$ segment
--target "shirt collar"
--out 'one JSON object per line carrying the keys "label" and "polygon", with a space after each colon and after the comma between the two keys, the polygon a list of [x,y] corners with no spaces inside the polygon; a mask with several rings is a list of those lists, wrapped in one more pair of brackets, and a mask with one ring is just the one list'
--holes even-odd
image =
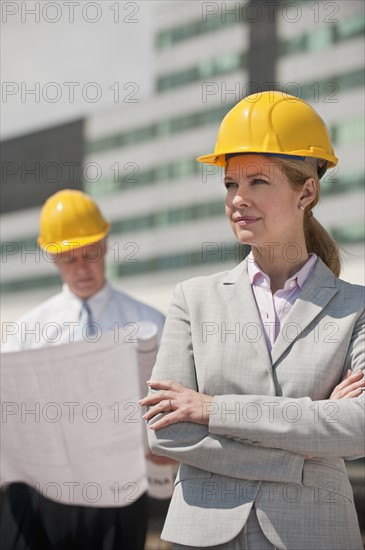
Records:
{"label": "shirt collar", "polygon": [[[112,287],[107,281],[104,286],[95,294],[87,300],[89,306],[94,320],[98,319],[102,311],[110,300],[112,293]],[[72,292],[66,283],[64,283],[62,289],[64,295],[67,300],[72,301],[76,301],[79,305],[81,311],[83,300]]]}
{"label": "shirt collar", "polygon": [[[317,255],[313,253],[309,253],[309,258],[302,268],[287,280],[284,286],[284,289],[292,289],[293,287],[292,282],[295,282],[295,285],[302,289],[306,281],[313,271],[317,259]],[[254,259],[252,251],[247,257],[248,274],[251,286],[262,286],[270,288],[270,279],[260,268]]]}

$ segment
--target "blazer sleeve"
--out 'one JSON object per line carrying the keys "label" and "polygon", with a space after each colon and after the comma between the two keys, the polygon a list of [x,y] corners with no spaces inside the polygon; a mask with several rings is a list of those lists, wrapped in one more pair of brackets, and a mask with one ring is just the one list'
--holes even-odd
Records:
{"label": "blazer sleeve", "polygon": [[[301,482],[304,456],[285,450],[264,448],[220,434],[209,433],[208,427],[188,422],[174,424],[158,431],[149,430],[149,443],[154,454],[166,456],[186,464],[214,473],[247,480],[261,480],[277,482]],[[198,391],[188,307],[180,284],[177,288],[167,317],[159,351],[152,375],[152,379],[159,380],[168,379],[175,380],[189,388]],[[149,422],[151,426],[162,415],[159,415]]]}
{"label": "blazer sleeve", "polygon": [[[339,457],[349,460],[365,456],[364,428],[365,424],[365,396],[364,391],[359,397],[336,400],[324,400],[314,401],[307,397],[295,399],[283,397],[255,395],[223,395],[214,397],[212,413],[209,424],[209,430],[211,434],[231,437],[245,442],[254,441],[255,445],[286,450],[295,453],[301,453],[321,457]],[[365,319],[362,313],[355,323],[346,358],[344,372],[349,369],[356,371],[365,369]],[[240,422],[232,422],[231,415],[226,415],[224,411],[235,407],[240,409]]]}

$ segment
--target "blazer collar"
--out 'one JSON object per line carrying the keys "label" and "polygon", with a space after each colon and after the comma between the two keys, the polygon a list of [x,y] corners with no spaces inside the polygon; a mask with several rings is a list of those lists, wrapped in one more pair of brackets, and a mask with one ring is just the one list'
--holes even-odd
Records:
{"label": "blazer collar", "polygon": [[331,271],[320,258],[318,258],[311,277],[306,282],[296,301],[284,321],[282,329],[272,349],[271,354],[273,365],[277,362],[286,350],[291,346],[294,341],[300,337],[305,330],[321,312],[338,292],[335,275]]}
{"label": "blazer collar", "polygon": [[335,276],[323,262],[318,258],[311,277],[307,280],[299,296],[284,321],[282,329],[271,351],[271,357],[263,334],[256,340],[254,336],[255,327],[262,327],[261,321],[247,271],[247,258],[226,274],[223,280],[223,295],[229,303],[231,311],[237,320],[241,320],[246,327],[250,324],[252,331],[249,341],[256,349],[261,358],[272,368],[288,348],[303,332],[318,315],[338,291]]}
{"label": "blazer collar", "polygon": [[247,271],[247,259],[246,259],[238,265],[232,270],[226,273],[222,285],[223,296],[229,304],[229,308],[233,316],[240,324],[240,331],[243,336],[244,340],[255,348],[260,358],[260,363],[264,366],[271,372],[272,368],[270,354],[267,348],[266,341],[263,332],[261,321]]}

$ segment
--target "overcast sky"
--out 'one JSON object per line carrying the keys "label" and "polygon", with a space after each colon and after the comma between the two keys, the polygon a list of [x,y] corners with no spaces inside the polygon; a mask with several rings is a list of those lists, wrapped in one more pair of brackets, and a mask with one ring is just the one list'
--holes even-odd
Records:
{"label": "overcast sky", "polygon": [[1,117],[2,140],[67,121],[122,100],[128,94],[136,93],[139,99],[152,91],[153,37],[151,19],[151,2],[111,2],[107,1],[91,2],[81,0],[77,2],[31,2],[2,2],[1,73],[2,86]]}

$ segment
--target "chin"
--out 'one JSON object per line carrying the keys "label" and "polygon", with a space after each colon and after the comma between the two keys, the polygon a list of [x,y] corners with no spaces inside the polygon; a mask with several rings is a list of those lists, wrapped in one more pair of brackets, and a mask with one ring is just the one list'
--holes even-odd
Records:
{"label": "chin", "polygon": [[71,289],[75,294],[83,299],[87,299],[97,292],[94,288],[73,288],[75,289]]}
{"label": "chin", "polygon": [[242,244],[252,245],[252,244],[255,240],[253,235],[252,232],[246,231],[235,232],[235,235],[238,241]]}

